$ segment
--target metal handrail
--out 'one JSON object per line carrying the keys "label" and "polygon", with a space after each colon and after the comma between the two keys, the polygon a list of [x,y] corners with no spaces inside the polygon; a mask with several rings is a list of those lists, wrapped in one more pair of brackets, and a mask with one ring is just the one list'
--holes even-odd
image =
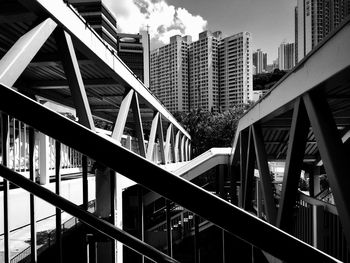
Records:
{"label": "metal handrail", "polygon": [[299,198],[305,202],[311,205],[318,206],[323,206],[325,210],[335,215],[339,215],[338,214],[336,206],[318,199],[308,196],[302,193],[299,193]]}
{"label": "metal handrail", "polygon": [[94,215],[84,210],[77,205],[41,186],[2,165],[0,165],[0,175],[5,179],[49,203],[65,211],[93,228],[102,234],[115,240],[117,240],[139,253],[157,262],[172,262],[170,263],[179,262],[159,251],[122,230],[119,229],[107,221],[100,219]]}
{"label": "metal handrail", "polygon": [[[1,110],[25,122],[35,128],[90,157],[136,182],[158,193],[210,221],[226,231],[283,260],[291,262],[301,261],[332,262],[341,262],[336,259],[320,251],[275,227],[257,218],[245,211],[185,180],[176,176],[147,160],[116,144],[114,140],[105,138],[86,128],[48,109],[31,99],[3,85],[0,85]],[[44,198],[51,197],[49,201],[71,214],[96,227],[98,231],[103,232],[146,255],[159,257],[159,252],[155,253],[154,249],[149,247],[110,224],[97,218],[73,205],[66,203],[67,201],[2,166],[0,171],[3,171],[8,180],[12,181],[16,178],[15,184],[32,191]]]}

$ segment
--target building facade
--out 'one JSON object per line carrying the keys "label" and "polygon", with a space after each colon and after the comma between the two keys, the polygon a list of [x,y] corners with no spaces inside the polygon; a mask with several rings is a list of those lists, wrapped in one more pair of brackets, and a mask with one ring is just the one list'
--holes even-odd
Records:
{"label": "building facade", "polygon": [[253,53],[253,64],[256,68],[255,74],[258,74],[266,72],[267,68],[267,53],[263,53],[260,48],[257,51]]}
{"label": "building facade", "polygon": [[177,35],[170,38],[170,44],[164,46],[155,50],[151,51],[150,60],[150,88],[151,90],[165,106],[170,112],[183,111],[187,112],[189,109],[189,92],[188,88],[189,84],[188,53],[188,47],[192,40],[190,36],[181,37]]}
{"label": "building facade", "polygon": [[221,111],[227,110],[236,105],[240,105],[248,103],[249,101],[253,99],[252,60],[251,41],[251,34],[248,32],[242,32],[222,39],[220,43],[219,52],[219,63],[220,107]]}
{"label": "building facade", "polygon": [[[144,62],[144,54],[147,55],[149,51],[144,50],[144,46],[142,40],[142,34],[133,34],[117,33],[117,54],[122,60],[133,72],[141,81],[144,81],[144,75],[145,77],[144,71],[145,67]],[[147,37],[147,35],[143,35],[145,36]]]}
{"label": "building facade", "polygon": [[295,12],[295,32],[296,38],[295,38],[297,49],[297,61],[300,61],[304,57],[333,30],[350,14],[350,0],[298,0]]}
{"label": "building facade", "polygon": [[295,47],[294,43],[283,43],[279,46],[278,51],[278,66],[280,70],[291,70],[295,65]]}
{"label": "building facade", "polygon": [[226,110],[236,105],[244,104],[253,99],[253,93],[252,76],[253,70],[250,33],[244,32],[228,37],[223,38],[220,31],[213,32],[205,31],[199,34],[199,39],[194,42],[188,41],[188,37],[175,36],[170,39],[170,44],[155,50],[151,52],[151,89],[154,93],[164,104],[171,112],[178,111],[188,111],[192,109],[200,108],[206,111],[210,111],[214,112]]}
{"label": "building facade", "polygon": [[221,35],[219,31],[212,33],[209,31],[205,31],[199,34],[199,40],[190,44],[189,49],[189,74],[190,80],[189,85],[190,105],[190,109],[200,108],[207,111],[219,111],[219,86],[218,73],[219,75],[218,66],[218,48]]}

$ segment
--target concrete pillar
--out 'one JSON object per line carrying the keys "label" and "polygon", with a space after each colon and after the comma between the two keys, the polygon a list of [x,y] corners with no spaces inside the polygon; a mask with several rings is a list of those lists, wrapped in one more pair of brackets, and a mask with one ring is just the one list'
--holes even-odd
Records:
{"label": "concrete pillar", "polygon": [[[122,175],[117,173],[116,174],[116,211],[117,209],[116,218],[116,226],[121,229],[123,228],[123,211],[122,192],[122,184],[121,186]],[[121,242],[117,242],[116,248],[117,254],[117,263],[123,263],[123,245]]]}
{"label": "concrete pillar", "polygon": [[[100,166],[96,169],[95,173],[96,179],[96,215],[99,217],[107,220],[111,218],[115,213],[111,211],[112,204],[111,202],[111,183],[114,181],[110,179],[114,173],[108,168]],[[114,250],[115,242],[105,241],[97,241],[97,262],[112,263],[116,262]],[[114,202],[116,200],[112,200]]]}
{"label": "concrete pillar", "polygon": [[50,152],[49,137],[42,133],[39,133],[39,150],[40,170],[40,184],[43,185],[49,183],[49,170]]}

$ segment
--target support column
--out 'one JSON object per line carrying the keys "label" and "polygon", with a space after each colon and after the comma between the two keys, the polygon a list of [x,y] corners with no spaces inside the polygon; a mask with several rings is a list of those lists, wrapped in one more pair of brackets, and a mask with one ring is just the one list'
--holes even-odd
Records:
{"label": "support column", "polygon": [[[56,141],[55,142],[55,151],[56,149],[55,156],[55,181],[56,179],[55,187],[55,191],[57,195],[60,195],[61,187],[61,175],[60,171],[61,161],[61,146],[60,142]],[[58,263],[62,263],[62,234],[61,223],[62,225],[61,218],[61,209],[57,208],[56,209],[56,235],[57,261]]]}
{"label": "support column", "polygon": [[238,203],[239,207],[243,207],[244,199],[245,182],[246,166],[247,161],[246,158],[247,157],[248,135],[246,131],[242,131],[241,130],[239,139],[240,141],[240,167],[240,183],[239,198]]}
{"label": "support column", "polygon": [[200,263],[200,254],[199,237],[199,219],[198,215],[195,214],[194,217],[194,243],[195,263]]}
{"label": "support column", "polygon": [[50,150],[49,137],[42,133],[39,133],[39,150],[40,170],[40,180],[39,180],[41,185],[44,185],[49,183],[49,166]]}
{"label": "support column", "polygon": [[[139,232],[139,239],[143,241],[145,240],[144,220],[144,211],[143,194],[143,190],[142,186],[139,186],[138,191],[138,214]],[[145,258],[142,254],[141,259],[142,257],[142,263],[145,262]]]}
{"label": "support column", "polygon": [[[121,183],[121,179],[122,175],[117,173],[116,174],[116,224],[115,224],[118,228],[123,229],[123,212],[122,214],[123,208],[122,190]],[[117,263],[122,263],[123,261],[123,245],[121,242],[117,242]]]}
{"label": "support column", "polygon": [[325,96],[321,93],[314,91],[315,92],[310,92],[303,97],[305,105],[316,140],[317,144],[329,181],[337,208],[339,216],[348,245],[350,248],[350,197],[349,192],[350,178],[348,174],[348,166],[350,153],[343,143]]}
{"label": "support column", "polygon": [[167,254],[172,257],[173,256],[172,247],[172,239],[171,214],[171,202],[170,200],[166,200],[166,219],[167,225],[166,223],[167,229]]}
{"label": "support column", "polygon": [[253,139],[252,131],[252,127],[249,128],[248,142],[246,163],[245,176],[244,194],[243,203],[243,209],[249,211],[253,210],[252,203],[254,178],[255,158],[254,146]]}
{"label": "support column", "polygon": [[[96,181],[96,209],[95,214],[99,217],[109,221],[110,218],[114,216],[114,211],[111,211],[111,206],[113,205],[110,203],[115,201],[111,199],[111,188],[110,186],[112,182],[111,177],[114,175],[111,175],[112,171],[108,168],[102,166],[97,168],[95,173]],[[114,246],[114,242],[106,242],[97,242],[97,262],[116,262],[112,261]]]}
{"label": "support column", "polygon": [[[3,201],[4,229],[4,263],[10,263],[10,242],[9,219],[9,182],[5,179],[3,179]],[[3,113],[1,114],[2,126],[1,124],[2,130],[2,163],[4,166],[8,166],[9,148],[9,116]]]}
{"label": "support column", "polygon": [[[30,222],[31,228],[30,226],[31,238],[31,261],[33,262],[37,262],[37,248],[36,225],[35,202],[35,198],[33,194],[30,194]],[[35,133],[33,128],[29,126],[28,132],[29,130],[29,176],[31,181],[35,182],[35,170],[34,161],[35,139]]]}
{"label": "support column", "polygon": [[303,162],[306,143],[310,125],[307,116],[303,101],[301,99],[297,99],[294,105],[293,117],[291,127],[288,145],[287,156],[283,181],[282,190],[279,206],[277,221],[277,227],[288,232],[292,232],[293,226],[293,214],[301,171]]}
{"label": "support column", "polygon": [[261,128],[258,124],[253,124],[253,134],[255,149],[255,153],[257,161],[260,177],[265,205],[265,211],[267,219],[270,224],[276,224],[276,207],[274,201],[270,172],[264,144],[263,139]]}

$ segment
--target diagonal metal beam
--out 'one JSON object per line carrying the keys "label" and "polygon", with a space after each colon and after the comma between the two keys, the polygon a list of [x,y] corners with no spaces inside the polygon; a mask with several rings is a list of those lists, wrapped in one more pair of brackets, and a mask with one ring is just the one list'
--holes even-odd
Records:
{"label": "diagonal metal beam", "polygon": [[161,114],[159,114],[157,130],[159,144],[161,157],[161,164],[165,164],[165,159],[164,142],[163,128],[162,123],[162,118]]}
{"label": "diagonal metal beam", "polygon": [[298,191],[298,184],[302,167],[305,149],[310,126],[303,100],[299,98],[295,101],[291,127],[288,146],[287,156],[284,175],[281,196],[279,206],[277,221],[276,226],[288,232],[292,232],[293,222],[293,213]]}
{"label": "diagonal metal beam", "polygon": [[242,207],[243,207],[244,199],[245,181],[246,167],[247,159],[246,161],[247,154],[248,140],[248,136],[247,131],[241,131],[239,136],[239,140],[240,164],[240,182],[239,201],[239,206]]}
{"label": "diagonal metal beam", "polygon": [[13,85],[20,76],[30,62],[46,41],[50,36],[57,25],[51,18],[48,18],[21,37],[17,41],[5,55],[0,61],[0,83],[12,87]]}
{"label": "diagonal metal beam", "polygon": [[84,86],[83,80],[81,75],[79,67],[78,62],[74,48],[70,35],[64,31],[60,29],[55,31],[55,37],[59,50],[61,57],[62,63],[66,76],[73,99],[79,121],[84,126],[94,130],[94,124],[88,100]]}
{"label": "diagonal metal beam", "polygon": [[189,151],[188,153],[189,145],[189,141],[187,137],[185,140],[185,147],[184,145],[185,149],[185,161],[189,161]]}
{"label": "diagonal metal beam", "polygon": [[180,136],[180,132],[179,130],[176,134],[175,142],[174,147],[174,159],[175,163],[180,161],[179,150]]}
{"label": "diagonal metal beam", "polygon": [[181,135],[181,138],[180,151],[181,160],[182,162],[185,161],[185,135]]}
{"label": "diagonal metal beam", "polygon": [[112,134],[112,138],[116,139],[119,142],[121,142],[122,137],[127,119],[130,108],[131,103],[133,95],[134,95],[134,91],[131,89],[125,97],[121,103],[116,122],[115,123]]}
{"label": "diagonal metal beam", "polygon": [[87,224],[99,232],[106,236],[121,242],[132,249],[134,249],[138,252],[157,262],[178,262],[147,244],[141,241],[124,231],[119,229],[110,223],[97,217],[94,215],[84,210],[75,204],[39,185],[33,182],[21,175],[1,165],[0,167],[1,176],[9,180],[13,183],[25,190],[62,210],[63,210]]}
{"label": "diagonal metal beam", "polygon": [[174,124],[170,123],[167,129],[166,137],[165,148],[165,155],[166,163],[167,163],[171,162],[171,158],[169,158],[170,154],[170,149],[171,145],[173,145],[171,141],[172,136],[173,132],[173,125]]}
{"label": "diagonal metal beam", "polygon": [[344,145],[342,141],[333,118],[332,113],[325,97],[322,93],[314,91],[306,94],[303,97],[312,128],[317,141],[318,148],[327,174],[342,225],[345,236],[349,245],[350,241],[350,197],[349,193],[350,179],[348,172],[349,155],[349,150]]}
{"label": "diagonal metal beam", "polygon": [[254,146],[252,130],[252,127],[249,127],[248,144],[246,163],[245,176],[244,192],[243,205],[243,209],[250,211],[252,210],[252,201],[254,178],[255,158]]}
{"label": "diagonal metal beam", "polygon": [[152,160],[154,150],[156,135],[159,119],[159,112],[157,112],[154,117],[152,122],[150,134],[148,142],[147,152],[146,157],[148,160]]}
{"label": "diagonal metal beam", "polygon": [[133,119],[135,124],[135,127],[136,135],[138,139],[138,141],[140,153],[141,156],[146,157],[146,150],[144,138],[143,128],[141,116],[140,112],[138,96],[135,92],[131,102],[131,106],[133,115]]}
{"label": "diagonal metal beam", "polygon": [[38,14],[50,14],[72,37],[79,49],[84,55],[98,64],[101,69],[109,74],[114,79],[126,87],[132,87],[145,101],[150,108],[161,113],[163,117],[173,123],[186,137],[190,138],[188,133],[164,107],[156,97],[144,86],[142,82],[135,77],[133,72],[128,68],[116,54],[116,52],[108,47],[96,34],[91,28],[86,26],[86,25],[76,13],[70,5],[65,2],[61,1],[35,0],[31,1],[25,0],[18,0],[19,3]]}
{"label": "diagonal metal beam", "polygon": [[[120,146],[115,142],[96,133],[50,110],[10,88],[0,85],[0,110],[5,112],[35,128],[55,139],[73,148],[138,183],[149,189],[158,193],[210,221],[226,231],[283,260],[291,262],[299,262],[301,254],[304,261],[321,262],[341,262],[328,255],[246,212],[199,187],[173,174]],[[109,234],[115,233],[115,228],[104,229]],[[140,170],[147,172],[147,176],[140,172]],[[270,242],[265,242],[268,235]],[[117,156],[119,162],[115,161]]]}
{"label": "diagonal metal beam", "polygon": [[260,125],[254,123],[252,127],[253,133],[254,143],[255,149],[255,153],[260,176],[260,180],[262,187],[262,191],[265,204],[265,210],[268,222],[274,225],[276,222],[276,208],[273,195],[272,184],[268,162],[265,148],[263,140],[263,137]]}

